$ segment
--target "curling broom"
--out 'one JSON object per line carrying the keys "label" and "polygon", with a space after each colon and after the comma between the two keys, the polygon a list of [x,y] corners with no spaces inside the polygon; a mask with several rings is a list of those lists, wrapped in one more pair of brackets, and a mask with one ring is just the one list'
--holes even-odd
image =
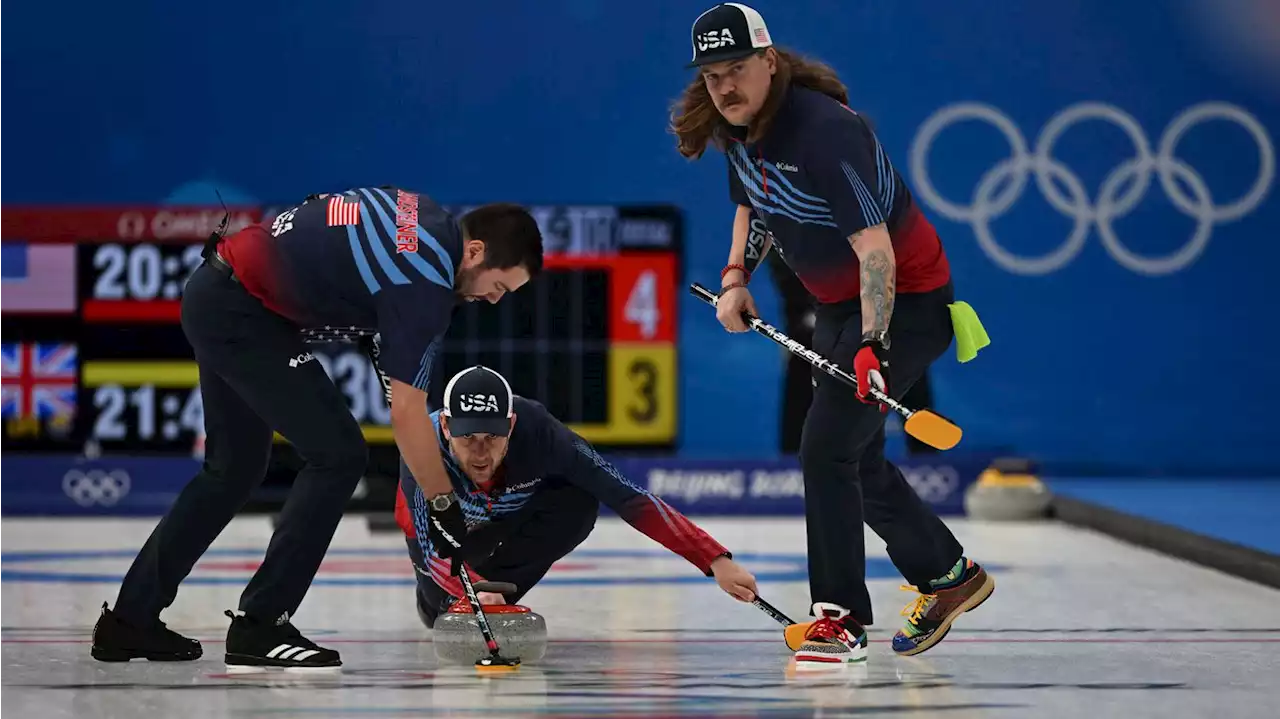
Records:
{"label": "curling broom", "polygon": [[[903,416],[905,432],[926,444],[939,450],[949,450],[958,444],[962,436],[962,430],[954,423],[929,409],[912,410],[904,406],[873,385],[868,395]],[[857,379],[820,355],[760,319],[744,314],[743,318],[751,329],[775,342],[829,375],[856,389]],[[700,284],[694,282],[690,287],[690,293],[714,307],[719,297]]]}

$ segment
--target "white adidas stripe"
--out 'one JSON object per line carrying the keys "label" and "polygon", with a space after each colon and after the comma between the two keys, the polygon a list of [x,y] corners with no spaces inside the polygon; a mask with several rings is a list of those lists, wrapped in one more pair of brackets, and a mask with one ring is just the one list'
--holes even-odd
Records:
{"label": "white adidas stripe", "polygon": [[318,653],[318,650],[286,644],[281,644],[276,647],[266,654],[266,658],[290,659],[301,662]]}

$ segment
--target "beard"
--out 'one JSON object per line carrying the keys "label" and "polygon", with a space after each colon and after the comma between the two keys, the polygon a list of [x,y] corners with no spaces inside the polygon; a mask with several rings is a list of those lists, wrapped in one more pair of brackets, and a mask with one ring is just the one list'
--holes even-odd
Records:
{"label": "beard", "polygon": [[477,484],[487,488],[494,486],[503,472],[505,459],[510,447],[504,449],[497,457],[488,458],[487,464],[482,471],[473,466],[473,462],[461,461],[460,463],[467,477]]}
{"label": "beard", "polygon": [[465,467],[467,476],[475,483],[481,485],[486,485],[491,484],[496,474],[496,465],[490,464],[481,471],[469,465]]}
{"label": "beard", "polygon": [[454,290],[455,297],[459,302],[464,301],[470,296],[474,283],[474,279],[480,270],[477,268],[460,268],[457,272],[455,279]]}

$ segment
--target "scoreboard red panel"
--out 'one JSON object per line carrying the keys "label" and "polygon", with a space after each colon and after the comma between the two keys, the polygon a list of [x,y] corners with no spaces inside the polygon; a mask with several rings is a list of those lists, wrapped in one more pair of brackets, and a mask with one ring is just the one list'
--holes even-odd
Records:
{"label": "scoreboard red panel", "polygon": [[613,278],[610,284],[610,305],[613,313],[611,324],[613,331],[611,338],[614,342],[674,343],[676,322],[676,269],[674,256],[622,255],[615,258],[612,267]]}

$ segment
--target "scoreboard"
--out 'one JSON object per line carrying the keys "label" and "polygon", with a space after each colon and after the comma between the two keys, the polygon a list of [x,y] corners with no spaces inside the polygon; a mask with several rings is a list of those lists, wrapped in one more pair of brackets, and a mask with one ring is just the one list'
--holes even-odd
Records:
{"label": "scoreboard", "polygon": [[[5,208],[3,213],[4,281],[4,450],[9,451],[82,451],[86,448],[121,454],[188,454],[203,441],[203,413],[198,370],[180,326],[181,296],[186,280],[201,263],[201,244],[227,213],[220,207],[146,208]],[[428,392],[432,407],[438,407],[446,378],[466,366],[483,363],[505,374],[516,393],[538,400],[588,440],[607,448],[671,448],[677,432],[676,292],[681,280],[681,220],[673,207],[551,206],[529,208],[543,230],[546,254],[544,274],[495,305],[468,302],[457,308]],[[395,450],[382,387],[368,359],[351,344],[315,344],[310,349],[345,396],[372,449]],[[233,207],[229,232],[275,216],[273,209]]]}

